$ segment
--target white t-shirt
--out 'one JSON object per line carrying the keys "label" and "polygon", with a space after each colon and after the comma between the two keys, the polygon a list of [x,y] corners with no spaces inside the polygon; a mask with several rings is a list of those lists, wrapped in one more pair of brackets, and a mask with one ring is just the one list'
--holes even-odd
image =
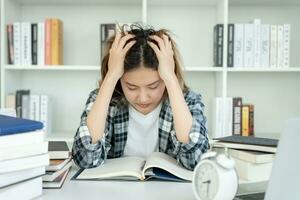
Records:
{"label": "white t-shirt", "polygon": [[130,104],[129,109],[129,120],[127,140],[124,151],[124,156],[134,156],[145,157],[145,158],[153,152],[158,150],[158,135],[159,119],[159,115],[161,110],[162,104],[160,103],[154,110],[149,113],[145,115],[141,113],[134,108]]}

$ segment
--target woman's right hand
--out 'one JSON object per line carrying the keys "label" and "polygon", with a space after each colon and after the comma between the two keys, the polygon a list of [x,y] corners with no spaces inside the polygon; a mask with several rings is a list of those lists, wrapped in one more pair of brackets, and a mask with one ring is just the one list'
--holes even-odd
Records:
{"label": "woman's right hand", "polygon": [[[108,70],[108,74],[107,75],[111,76],[117,80],[121,78],[124,73],[124,61],[127,51],[133,46],[136,41],[137,40],[133,40],[126,44],[126,42],[130,39],[135,37],[134,35],[130,34],[126,34],[126,35],[122,37],[121,33],[117,32],[113,43],[109,52]],[[126,46],[123,45],[127,44],[126,45]]]}

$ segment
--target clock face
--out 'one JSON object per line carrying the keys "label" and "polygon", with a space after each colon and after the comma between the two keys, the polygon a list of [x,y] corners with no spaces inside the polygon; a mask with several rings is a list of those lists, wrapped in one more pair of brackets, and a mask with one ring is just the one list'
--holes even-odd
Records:
{"label": "clock face", "polygon": [[219,184],[219,180],[218,173],[213,164],[209,162],[205,162],[200,165],[198,169],[195,173],[195,188],[201,200],[209,200],[214,199],[218,191]]}

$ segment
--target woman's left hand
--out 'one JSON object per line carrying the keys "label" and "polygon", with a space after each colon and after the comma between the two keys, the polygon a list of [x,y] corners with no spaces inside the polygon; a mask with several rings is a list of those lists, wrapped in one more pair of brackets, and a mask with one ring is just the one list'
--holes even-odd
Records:
{"label": "woman's left hand", "polygon": [[172,48],[172,44],[167,35],[163,34],[162,38],[156,35],[152,35],[148,37],[154,40],[158,43],[158,46],[154,43],[150,41],[147,42],[154,51],[157,57],[159,63],[158,70],[160,76],[163,81],[166,81],[172,79],[175,75],[175,70],[174,53]]}

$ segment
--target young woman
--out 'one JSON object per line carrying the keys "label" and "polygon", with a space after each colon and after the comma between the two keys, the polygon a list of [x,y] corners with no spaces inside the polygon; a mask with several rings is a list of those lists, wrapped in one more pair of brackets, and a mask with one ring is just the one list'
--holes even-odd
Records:
{"label": "young woman", "polygon": [[184,82],[181,70],[178,50],[168,31],[164,29],[157,31],[151,28],[145,28],[139,25],[135,25],[127,32],[119,32],[107,42],[107,51],[102,61],[101,75],[102,79],[99,84],[99,88],[91,92],[87,101],[85,109],[81,117],[80,125],[75,136],[72,152],[75,163],[82,168],[90,168],[104,164],[106,159],[124,156],[147,156],[155,151],[163,152],[176,159],[184,167],[191,170],[196,166],[201,156],[209,147],[206,123],[206,118],[203,113],[204,106],[201,95],[195,93],[188,89]]}

